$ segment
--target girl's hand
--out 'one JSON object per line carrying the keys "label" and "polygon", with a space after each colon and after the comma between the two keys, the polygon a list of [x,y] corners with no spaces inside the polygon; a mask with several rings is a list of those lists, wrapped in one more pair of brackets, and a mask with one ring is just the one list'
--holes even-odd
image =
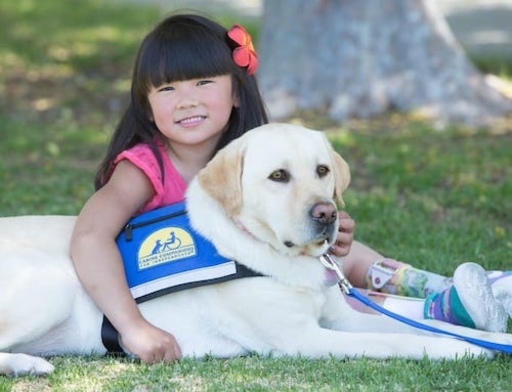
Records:
{"label": "girl's hand", "polygon": [[353,236],[355,225],[355,221],[344,211],[338,211],[339,222],[339,226],[336,243],[331,247],[330,252],[334,255],[338,257],[342,257],[346,256],[349,252],[353,241]]}
{"label": "girl's hand", "polygon": [[173,335],[162,330],[142,319],[141,323],[129,328],[125,328],[124,332],[121,336],[121,343],[124,349],[142,361],[151,364],[162,362],[172,362],[181,358],[181,350],[176,340]]}

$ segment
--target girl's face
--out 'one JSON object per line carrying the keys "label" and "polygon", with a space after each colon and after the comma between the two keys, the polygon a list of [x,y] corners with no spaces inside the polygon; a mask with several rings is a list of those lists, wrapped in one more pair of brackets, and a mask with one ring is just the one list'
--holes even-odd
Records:
{"label": "girl's face", "polygon": [[152,113],[151,117],[160,131],[167,139],[171,145],[181,144],[191,146],[206,144],[215,147],[227,125],[233,107],[239,104],[233,92],[231,75],[223,75],[201,79],[194,79],[174,82],[151,88],[148,94],[148,98]]}

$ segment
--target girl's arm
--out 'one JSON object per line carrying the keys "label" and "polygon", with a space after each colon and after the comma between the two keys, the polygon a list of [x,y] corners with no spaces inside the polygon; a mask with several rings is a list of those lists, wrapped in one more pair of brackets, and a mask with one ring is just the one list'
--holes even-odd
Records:
{"label": "girl's arm", "polygon": [[71,241],[71,256],[79,278],[86,291],[120,334],[122,344],[130,352],[144,361],[150,363],[175,360],[181,356],[179,346],[172,335],[148,323],[141,314],[130,292],[126,281],[123,264],[115,240],[118,234],[133,215],[153,197],[154,193],[153,187],[145,174],[128,161],[121,161],[117,166],[109,182],[94,194],[85,205],[77,219]]}

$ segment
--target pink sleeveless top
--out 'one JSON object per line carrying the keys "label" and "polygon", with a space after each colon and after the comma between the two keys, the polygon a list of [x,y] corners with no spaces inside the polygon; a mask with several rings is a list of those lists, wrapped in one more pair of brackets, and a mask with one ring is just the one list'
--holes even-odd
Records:
{"label": "pink sleeveless top", "polygon": [[186,183],[177,171],[170,159],[164,145],[160,143],[157,144],[162,156],[165,180],[162,182],[162,177],[156,156],[153,153],[148,145],[144,143],[140,143],[129,149],[124,151],[117,156],[114,162],[116,164],[125,158],[145,173],[152,183],[155,193],[153,199],[144,206],[138,213],[146,212],[161,207],[183,201],[185,197],[185,192],[187,187]]}

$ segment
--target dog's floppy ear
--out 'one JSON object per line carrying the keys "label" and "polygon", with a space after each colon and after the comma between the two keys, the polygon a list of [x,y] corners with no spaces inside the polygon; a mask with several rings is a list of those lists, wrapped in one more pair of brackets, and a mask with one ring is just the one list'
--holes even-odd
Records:
{"label": "dog's floppy ear", "polygon": [[245,147],[241,139],[237,139],[219,151],[198,175],[198,181],[200,185],[212,198],[218,202],[229,216],[235,216],[239,213],[241,206],[242,198],[241,179],[243,167],[243,160],[245,151]]}
{"label": "dog's floppy ear", "polygon": [[350,182],[350,169],[348,163],[333,149],[331,149],[331,154],[333,162],[334,170],[335,188],[334,197],[336,201],[340,207],[344,207],[345,205],[342,195],[345,190],[348,186]]}

